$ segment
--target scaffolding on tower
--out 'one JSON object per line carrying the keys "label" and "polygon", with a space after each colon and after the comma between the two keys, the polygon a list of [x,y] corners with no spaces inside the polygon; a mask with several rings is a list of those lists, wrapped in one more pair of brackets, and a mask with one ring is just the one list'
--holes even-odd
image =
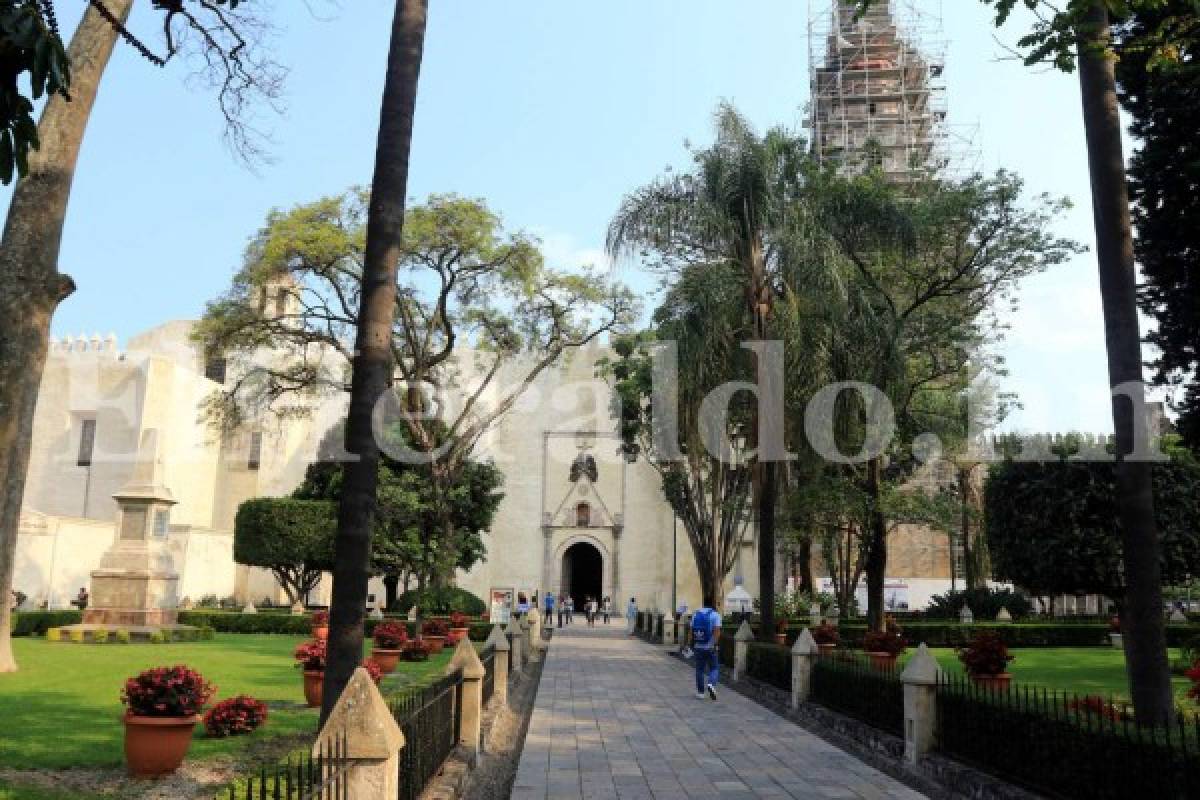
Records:
{"label": "scaffolding on tower", "polygon": [[946,43],[941,21],[940,0],[876,0],[863,15],[856,17],[856,0],[833,0],[822,7],[816,1],[810,5],[808,33],[811,100],[804,126],[810,131],[814,156],[821,164],[832,164],[849,175],[880,167],[891,181],[906,182],[920,175],[945,174],[972,166],[963,145],[969,146],[974,135],[947,124],[946,91],[944,81]]}

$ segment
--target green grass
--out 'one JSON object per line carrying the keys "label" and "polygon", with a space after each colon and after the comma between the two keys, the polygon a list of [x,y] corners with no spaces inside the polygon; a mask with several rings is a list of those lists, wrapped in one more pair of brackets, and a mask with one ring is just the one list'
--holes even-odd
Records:
{"label": "green grass", "polygon": [[[1123,650],[1115,648],[1015,648],[1009,651],[1015,658],[1008,667],[1015,683],[1083,694],[1095,694],[1127,699],[1128,691]],[[933,653],[944,670],[953,675],[963,675],[962,665],[951,648],[932,648]],[[1184,696],[1191,683],[1183,677],[1174,677],[1173,684],[1176,700],[1186,707],[1194,703]],[[1178,651],[1172,650],[1171,657],[1178,658]]]}
{"label": "green grass", "polygon": [[[291,656],[302,637],[259,635],[217,634],[215,641],[153,645],[80,645],[51,643],[39,638],[18,638],[13,643],[21,671],[0,676],[0,767],[20,770],[118,766],[124,762],[121,689],[126,678],[150,667],[184,664],[196,669],[218,688],[214,701],[247,693],[269,704],[268,724],[250,736],[208,739],[199,725],[188,756],[191,761],[239,753],[251,742],[284,735],[315,732],[318,714],[304,705],[301,677]],[[423,663],[403,664],[383,682],[385,693],[442,674],[449,652]],[[0,788],[0,800],[54,800],[57,795],[14,794],[12,789]]]}
{"label": "green grass", "polygon": [[102,797],[101,795],[87,794],[81,794],[77,791],[72,791],[68,793],[29,787],[14,787],[8,788],[0,785],[0,800],[91,800]]}

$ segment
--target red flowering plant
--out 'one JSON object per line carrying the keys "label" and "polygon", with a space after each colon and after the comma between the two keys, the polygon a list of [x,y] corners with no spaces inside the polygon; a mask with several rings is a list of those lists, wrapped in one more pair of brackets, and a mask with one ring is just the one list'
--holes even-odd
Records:
{"label": "red flowering plant", "polygon": [[372,659],[364,659],[360,664],[368,673],[373,682],[377,684],[382,679],[383,673],[382,669]]}
{"label": "red flowering plant", "polygon": [[428,619],[422,625],[422,634],[426,636],[439,636],[444,637],[448,634],[449,629],[445,621],[437,619]]}
{"label": "red flowering plant", "polygon": [[128,708],[131,715],[153,717],[190,717],[199,714],[215,692],[216,687],[207,681],[197,672],[183,665],[160,667],[147,670],[126,681],[121,697],[122,701]]}
{"label": "red flowering plant", "polygon": [[297,647],[294,653],[294,657],[297,662],[297,666],[308,672],[317,672],[324,671],[326,663],[326,641],[315,639],[303,643]]}
{"label": "red flowering plant", "polygon": [[203,721],[208,737],[221,738],[251,733],[266,722],[268,715],[267,707],[265,703],[247,695],[241,695],[221,701],[213,706],[205,715]]}
{"label": "red flowering plant", "polygon": [[428,659],[431,651],[431,646],[426,642],[419,639],[407,641],[402,652],[402,657],[407,661],[424,661]]}
{"label": "red flowering plant", "polygon": [[891,655],[898,655],[906,650],[907,642],[901,633],[897,630],[888,630],[883,632],[875,631],[869,631],[864,636],[862,648],[866,653],[885,653]]}
{"label": "red flowering plant", "polygon": [[1095,716],[1116,722],[1133,719],[1124,708],[1098,695],[1088,695],[1073,699],[1067,705],[1068,709],[1080,715]]}
{"label": "red flowering plant", "polygon": [[997,675],[1005,673],[1008,663],[1014,659],[1003,640],[997,633],[986,631],[981,631],[975,635],[970,644],[958,650],[958,657],[969,675]]}
{"label": "red flowering plant", "polygon": [[314,612],[311,618],[311,625],[314,627],[325,627],[329,625],[329,612],[326,610],[320,610],[315,612]]}
{"label": "red flowering plant", "polygon": [[1196,660],[1193,665],[1183,674],[1190,680],[1192,684],[1187,693],[1187,697],[1200,703],[1200,660]]}
{"label": "red flowering plant", "polygon": [[838,644],[840,640],[840,634],[837,626],[827,622],[825,622],[811,629],[812,635],[817,644],[834,645]]}
{"label": "red flowering plant", "polygon": [[455,610],[450,617],[450,628],[465,628],[469,626],[469,620],[466,614]]}
{"label": "red flowering plant", "polygon": [[445,639],[445,646],[451,648],[456,647],[463,637],[463,635],[451,630],[447,635]]}
{"label": "red flowering plant", "polygon": [[374,627],[372,636],[375,646],[382,650],[401,650],[408,639],[408,633],[405,625],[392,621],[384,621]]}

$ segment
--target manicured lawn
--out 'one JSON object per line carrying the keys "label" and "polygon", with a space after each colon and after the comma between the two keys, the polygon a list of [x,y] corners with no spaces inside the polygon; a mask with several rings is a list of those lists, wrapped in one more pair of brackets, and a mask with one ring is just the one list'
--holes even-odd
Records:
{"label": "manicured lawn", "polygon": [[[1096,694],[1118,698],[1128,698],[1127,682],[1123,652],[1115,648],[1027,648],[1010,650],[1015,659],[1008,665],[1015,683],[1083,694]],[[934,648],[933,652],[942,668],[952,675],[962,675],[962,667],[953,650],[946,648]],[[1190,684],[1185,678],[1177,677],[1173,679],[1176,698],[1182,705],[1191,706],[1193,702],[1184,697]],[[1172,658],[1178,657],[1178,651],[1171,651]]]}
{"label": "manicured lawn", "polygon": [[[305,707],[299,671],[295,668],[291,653],[303,637],[260,635],[217,634],[215,641],[156,645],[82,645],[50,643],[40,638],[20,638],[13,641],[21,671],[0,676],[0,768],[21,769],[118,766],[123,763],[123,739],[121,689],[126,678],[149,667],[188,664],[217,686],[216,700],[245,693],[269,703],[269,723],[251,736],[209,740],[199,725],[188,757],[189,761],[236,753],[251,741],[288,734],[315,732],[318,710]],[[450,654],[445,653],[421,664],[404,664],[383,683],[385,692],[441,674]],[[54,800],[55,795],[18,793],[0,787],[0,800]]]}

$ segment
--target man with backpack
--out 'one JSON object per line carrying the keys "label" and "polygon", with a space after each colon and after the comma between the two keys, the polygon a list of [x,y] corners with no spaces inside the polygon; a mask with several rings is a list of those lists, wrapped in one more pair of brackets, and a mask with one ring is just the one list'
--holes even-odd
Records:
{"label": "man with backpack", "polygon": [[702,607],[693,614],[691,625],[691,645],[694,652],[696,693],[697,699],[704,699],[706,695],[713,701],[717,700],[716,685],[719,681],[719,664],[717,647],[721,632],[721,616],[714,608],[714,598],[706,595],[703,599]]}

